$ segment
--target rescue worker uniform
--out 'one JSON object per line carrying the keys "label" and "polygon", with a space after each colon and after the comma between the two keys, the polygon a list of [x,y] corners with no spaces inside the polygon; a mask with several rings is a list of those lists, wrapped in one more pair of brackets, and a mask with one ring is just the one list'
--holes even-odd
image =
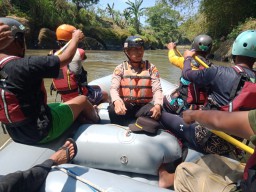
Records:
{"label": "rescue worker uniform", "polygon": [[[139,68],[135,68],[126,61],[116,67],[112,76],[110,91],[112,102],[108,109],[111,122],[122,125],[126,125],[132,121],[130,120],[135,120],[135,117],[144,116],[150,117],[153,114],[149,111],[154,105],[158,105],[162,106],[163,98],[162,89],[159,76],[159,72],[155,66],[147,61],[143,61]],[[114,102],[117,100],[123,100],[127,110],[125,115],[116,115],[114,108]]]}

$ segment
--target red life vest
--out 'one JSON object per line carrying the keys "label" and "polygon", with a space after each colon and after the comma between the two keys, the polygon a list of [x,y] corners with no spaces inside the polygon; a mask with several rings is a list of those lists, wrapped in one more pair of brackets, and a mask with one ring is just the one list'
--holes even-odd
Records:
{"label": "red life vest", "polygon": [[124,73],[120,83],[120,87],[119,94],[121,98],[125,101],[132,103],[138,103],[145,104],[151,102],[153,98],[152,86],[151,81],[150,62],[149,64],[147,60],[143,65],[142,71],[138,74],[132,71],[131,66],[126,62],[123,63],[124,69]]}
{"label": "red life vest", "polygon": [[[69,69],[69,65],[62,67],[60,70],[58,78],[53,79],[52,82],[53,90],[57,91],[60,95],[61,93],[61,99],[65,102],[81,94],[86,95],[87,95],[88,91],[88,90],[86,87],[82,86],[80,86],[79,78],[71,71]],[[75,60],[83,60],[84,58],[84,50],[82,49],[77,49],[76,53],[72,61]],[[86,73],[81,74],[84,75],[86,75]]]}
{"label": "red life vest", "polygon": [[[17,96],[13,93],[5,88],[5,82],[7,78],[8,74],[5,74],[4,70],[2,70],[6,64],[10,61],[15,59],[19,59],[19,57],[13,56],[10,56],[6,57],[0,61],[0,74],[1,78],[0,85],[0,90],[1,94],[0,101],[0,121],[5,124],[16,123],[22,122],[22,121],[26,119],[26,117],[22,110],[22,105],[17,98]],[[42,81],[41,88],[41,92],[43,92],[44,96],[44,104],[46,104],[47,97],[46,96],[46,91],[43,83]]]}
{"label": "red life vest", "polygon": [[219,108],[222,110],[231,112],[232,111],[246,111],[254,109],[256,109],[256,104],[255,100],[256,96],[256,83],[252,82],[248,76],[246,74],[243,68],[237,65],[232,68],[239,74],[239,78],[234,83],[234,85],[230,97],[232,101],[228,104]]}

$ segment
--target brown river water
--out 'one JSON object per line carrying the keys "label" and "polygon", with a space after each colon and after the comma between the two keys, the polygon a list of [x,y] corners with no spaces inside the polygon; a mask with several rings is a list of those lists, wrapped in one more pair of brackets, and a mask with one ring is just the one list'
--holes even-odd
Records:
{"label": "brown river water", "polygon": [[[103,77],[112,73],[115,67],[123,61],[127,59],[125,55],[122,51],[106,51],[86,50],[87,55],[87,59],[82,66],[87,70],[88,74],[88,82],[98,78]],[[160,77],[169,81],[173,83],[178,84],[179,78],[181,73],[180,69],[174,66],[170,65],[168,58],[168,50],[146,50],[144,54],[144,60],[148,60],[152,63],[157,67],[159,71]],[[49,89],[51,83],[51,79],[45,79],[45,84],[48,96],[48,103],[55,101],[55,91],[51,97]],[[26,54],[27,56],[32,55],[47,55],[49,52],[49,50],[27,50]],[[9,138],[8,134],[3,134],[3,131],[0,127],[0,146]],[[231,64],[227,63],[213,61],[213,63],[220,65],[228,66]],[[185,50],[180,49],[181,53]]]}

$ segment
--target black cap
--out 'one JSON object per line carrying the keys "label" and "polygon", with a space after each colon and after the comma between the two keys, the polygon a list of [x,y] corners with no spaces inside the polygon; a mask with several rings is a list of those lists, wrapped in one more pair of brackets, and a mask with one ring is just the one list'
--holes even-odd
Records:
{"label": "black cap", "polygon": [[129,129],[133,132],[139,132],[144,131],[146,132],[155,134],[157,131],[157,130],[162,128],[161,124],[153,119],[148,117],[138,117],[135,123],[129,125]]}

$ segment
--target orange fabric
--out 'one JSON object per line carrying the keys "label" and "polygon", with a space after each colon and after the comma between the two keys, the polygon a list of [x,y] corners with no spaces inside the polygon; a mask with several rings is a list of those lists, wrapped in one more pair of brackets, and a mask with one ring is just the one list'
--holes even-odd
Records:
{"label": "orange fabric", "polygon": [[151,79],[148,65],[151,65],[149,64],[144,64],[142,71],[138,74],[133,72],[130,65],[126,62],[125,64],[124,62],[124,74],[121,80],[119,93],[121,98],[125,101],[133,103],[148,103],[152,101],[153,97],[152,87],[151,83]]}

